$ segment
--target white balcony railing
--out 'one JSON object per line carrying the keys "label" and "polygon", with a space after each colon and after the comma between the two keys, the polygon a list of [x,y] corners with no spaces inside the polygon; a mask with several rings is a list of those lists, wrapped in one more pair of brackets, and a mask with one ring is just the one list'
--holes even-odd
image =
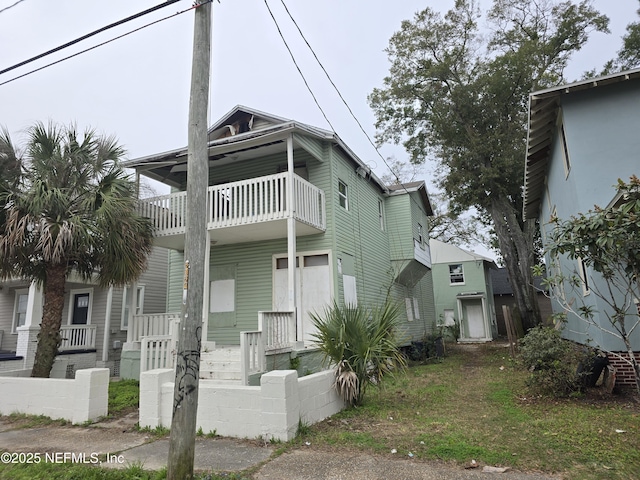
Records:
{"label": "white balcony railing", "polygon": [[258,314],[258,328],[262,333],[262,337],[265,352],[274,352],[291,350],[296,340],[296,319],[293,312],[260,311]]}
{"label": "white balcony railing", "polygon": [[[289,207],[286,200],[286,187],[288,172],[276,174],[208,187],[207,196],[207,223],[209,229],[224,228],[283,219],[289,216]],[[156,236],[164,236],[184,234],[186,230],[186,191],[140,200],[139,210],[142,215],[151,219],[154,226]],[[324,191],[298,176],[294,174],[294,219],[324,231],[326,227]]]}
{"label": "white balcony railing", "polygon": [[157,314],[148,314],[134,315],[130,324],[127,341],[130,342],[140,342],[143,337],[156,336],[163,336],[170,335],[171,331],[170,325],[172,321],[180,321],[181,313],[159,313]]}
{"label": "white balcony railing", "polygon": [[89,350],[95,349],[96,335],[96,325],[64,325],[60,327],[61,344],[58,349],[60,351]]}

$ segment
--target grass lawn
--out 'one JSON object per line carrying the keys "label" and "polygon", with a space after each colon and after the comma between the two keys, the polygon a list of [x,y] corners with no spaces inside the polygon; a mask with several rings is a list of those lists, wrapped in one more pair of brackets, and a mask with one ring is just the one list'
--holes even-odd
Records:
{"label": "grass lawn", "polygon": [[363,407],[343,412],[320,424],[311,427],[297,442],[332,448],[358,450],[389,455],[467,464],[473,459],[482,465],[509,466],[519,470],[562,474],[566,479],[640,479],[640,403],[626,396],[601,396],[594,390],[581,397],[563,400],[530,398],[525,385],[526,373],[512,365],[506,348],[492,344],[449,347],[449,355],[443,362],[410,367],[406,374],[385,382],[382,389],[369,391]]}
{"label": "grass lawn", "polygon": [[[299,448],[375,453],[393,458],[400,457],[465,465],[474,459],[481,465],[508,466],[519,470],[561,474],[567,480],[640,479],[640,403],[631,397],[601,395],[595,390],[583,396],[564,400],[532,398],[525,387],[526,373],[513,365],[504,346],[492,345],[448,346],[448,355],[442,362],[413,366],[397,378],[385,380],[382,389],[369,389],[364,406],[343,412],[319,424],[303,427],[298,438],[279,447],[278,452]],[[108,471],[84,465],[29,465],[9,466],[0,464],[0,479],[121,479],[165,479],[166,472],[145,472],[135,466],[125,471]],[[110,416],[125,414],[137,403],[137,384],[133,382],[115,382],[110,385]],[[251,472],[241,473],[203,478],[249,479]]]}

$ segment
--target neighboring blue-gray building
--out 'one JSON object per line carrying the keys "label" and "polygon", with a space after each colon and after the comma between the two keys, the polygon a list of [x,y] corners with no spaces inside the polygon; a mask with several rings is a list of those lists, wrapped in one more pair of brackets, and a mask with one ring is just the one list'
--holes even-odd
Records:
{"label": "neighboring blue-gray building", "polygon": [[[640,175],[640,69],[582,81],[532,93],[530,97],[529,126],[526,160],[524,218],[539,218],[543,237],[551,230],[550,219],[555,216],[565,221],[577,213],[586,213],[596,205],[605,207],[613,203],[616,192],[614,186],[619,178],[627,180],[633,175]],[[582,302],[595,308],[597,321],[606,328],[611,328],[605,314],[607,305],[593,293],[603,279],[581,262],[560,258],[555,260],[565,274],[575,272],[581,277],[582,284],[578,291],[567,286],[555,290],[554,311],[563,311],[557,299],[571,302],[574,297],[574,306],[580,306]],[[625,349],[621,340],[571,315],[563,335],[582,344],[590,340],[591,344],[604,350],[617,352]],[[640,351],[640,330],[636,329],[632,338],[635,352]],[[552,259],[547,258],[547,265],[552,265]]]}

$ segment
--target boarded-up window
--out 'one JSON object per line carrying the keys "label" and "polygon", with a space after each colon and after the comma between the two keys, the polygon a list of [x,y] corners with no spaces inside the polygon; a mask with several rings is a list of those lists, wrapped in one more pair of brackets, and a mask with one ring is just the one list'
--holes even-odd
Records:
{"label": "boarded-up window", "polygon": [[236,316],[236,265],[221,265],[219,266],[212,266],[210,276],[210,285],[209,306],[210,318],[213,322],[213,326],[222,327],[228,327],[235,326]]}
{"label": "boarded-up window", "polygon": [[358,305],[357,299],[357,294],[356,277],[349,275],[343,275],[344,304],[348,306],[355,307]]}

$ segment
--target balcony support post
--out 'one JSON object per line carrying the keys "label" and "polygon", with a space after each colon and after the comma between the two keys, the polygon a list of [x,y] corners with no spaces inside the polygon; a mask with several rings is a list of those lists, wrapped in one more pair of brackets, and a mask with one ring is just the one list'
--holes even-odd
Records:
{"label": "balcony support post", "polygon": [[[296,229],[295,210],[294,187],[294,169],[293,146],[293,134],[289,134],[287,138],[287,171],[286,192],[287,196],[286,203],[288,212],[287,223],[288,282],[288,302],[289,308],[294,314],[297,318],[297,312],[296,271],[296,259],[297,255],[296,248]],[[297,329],[301,334],[301,328]]]}

